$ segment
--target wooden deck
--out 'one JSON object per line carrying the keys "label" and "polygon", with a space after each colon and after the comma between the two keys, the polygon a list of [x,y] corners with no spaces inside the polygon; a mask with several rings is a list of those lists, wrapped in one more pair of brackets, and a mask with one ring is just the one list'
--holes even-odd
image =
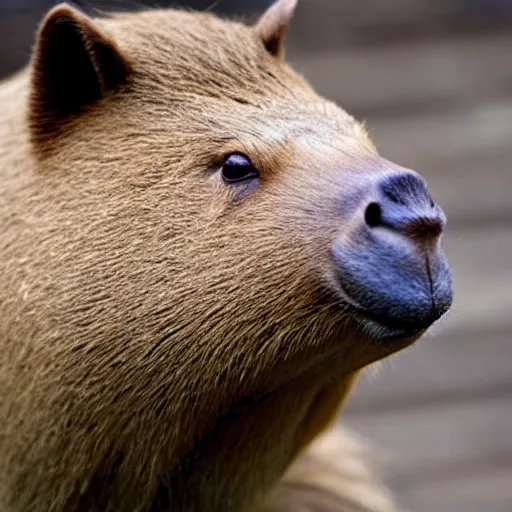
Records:
{"label": "wooden deck", "polygon": [[[512,29],[497,23],[479,27],[473,18],[470,29],[446,7],[455,3],[420,0],[368,0],[350,1],[317,0],[302,4],[291,40],[289,57],[318,90],[365,121],[384,156],[423,173],[449,218],[445,247],[454,270],[455,301],[452,313],[417,345],[383,364],[379,371],[367,373],[345,411],[343,421],[373,443],[382,459],[384,472],[403,509],[413,512],[512,512],[512,60]],[[373,29],[375,38],[366,37]]]}

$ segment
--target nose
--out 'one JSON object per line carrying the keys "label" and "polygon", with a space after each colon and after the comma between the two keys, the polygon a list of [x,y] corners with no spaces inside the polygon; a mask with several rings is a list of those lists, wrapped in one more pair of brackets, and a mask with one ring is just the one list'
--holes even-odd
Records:
{"label": "nose", "polygon": [[344,234],[335,240],[332,252],[336,266],[337,280],[349,305],[354,306],[378,325],[412,331],[424,330],[441,317],[450,308],[453,298],[451,272],[440,242],[447,221],[443,211],[432,199],[424,179],[415,172],[403,170],[392,174],[386,173],[374,184],[368,202],[363,205],[363,223],[354,223],[350,235]]}
{"label": "nose", "polygon": [[445,215],[429,194],[425,181],[418,175],[409,172],[384,177],[379,183],[377,193],[379,200],[369,203],[365,212],[365,221],[368,227],[385,229],[409,238],[418,244],[426,248],[435,243],[442,233],[445,227],[446,221]]}

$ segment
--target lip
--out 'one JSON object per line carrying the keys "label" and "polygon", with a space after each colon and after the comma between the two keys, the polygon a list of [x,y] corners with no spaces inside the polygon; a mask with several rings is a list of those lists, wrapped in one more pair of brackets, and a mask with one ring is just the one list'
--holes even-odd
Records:
{"label": "lip", "polygon": [[380,318],[376,318],[361,308],[350,304],[345,304],[344,309],[356,323],[361,330],[367,335],[373,338],[383,341],[394,341],[410,339],[419,337],[427,330],[429,326],[411,325],[393,325]]}
{"label": "lip", "polygon": [[[361,265],[349,270],[337,263],[334,273],[334,287],[345,312],[362,335],[382,342],[407,342],[416,340],[424,334],[449,308],[448,300],[441,300],[447,297],[451,298],[451,294],[438,292],[447,291],[437,286],[433,286],[421,278],[421,268],[414,268],[407,275],[401,268],[398,273],[392,264],[389,272],[382,271],[379,267],[372,267],[373,276],[377,276],[377,279],[367,279],[368,273],[360,272]],[[444,280],[437,276],[436,283],[450,282],[449,279]],[[389,275],[394,276],[394,281],[389,279]],[[359,259],[364,261],[364,257]]]}

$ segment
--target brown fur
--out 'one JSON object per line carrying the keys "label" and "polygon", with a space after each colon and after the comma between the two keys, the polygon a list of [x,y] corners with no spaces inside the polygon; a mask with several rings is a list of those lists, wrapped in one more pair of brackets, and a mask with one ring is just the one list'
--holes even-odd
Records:
{"label": "brown fur", "polygon": [[[320,97],[284,63],[261,42],[261,31],[206,14],[159,10],[93,21],[60,7],[43,23],[31,66],[1,86],[0,297],[0,509],[8,511],[157,511],[246,512],[265,501],[292,462],[333,422],[358,370],[414,341],[383,345],[365,335],[337,304],[330,282],[329,240],[349,222],[341,206],[349,202],[360,181],[387,170],[363,128],[346,113]],[[393,510],[363,470],[348,478],[343,467],[325,467],[322,449],[316,457],[299,459],[264,511],[383,511]],[[52,50],[50,24],[54,15],[73,17],[101,85],[94,95],[76,98],[75,111],[60,101],[48,72],[63,73],[66,67],[45,57]],[[217,170],[224,156],[233,150],[248,153],[262,174],[259,188],[224,186]],[[350,454],[349,443],[337,440],[331,443],[333,459]],[[294,506],[316,484],[317,505]],[[102,70],[106,51],[111,58]],[[337,477],[338,488],[328,481]]]}

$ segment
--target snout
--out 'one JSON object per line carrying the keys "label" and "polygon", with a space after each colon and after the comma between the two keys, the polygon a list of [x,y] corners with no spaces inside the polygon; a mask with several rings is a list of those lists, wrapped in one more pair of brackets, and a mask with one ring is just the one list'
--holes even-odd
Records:
{"label": "snout", "polygon": [[351,308],[372,326],[378,326],[398,333],[409,334],[422,332],[442,316],[450,308],[453,298],[451,274],[447,260],[441,246],[441,238],[446,222],[444,213],[431,197],[424,180],[415,173],[407,171],[384,175],[373,187],[368,198],[364,201],[358,214],[355,226],[349,235],[340,236],[334,243],[332,252],[336,268],[336,280],[347,306]]}

